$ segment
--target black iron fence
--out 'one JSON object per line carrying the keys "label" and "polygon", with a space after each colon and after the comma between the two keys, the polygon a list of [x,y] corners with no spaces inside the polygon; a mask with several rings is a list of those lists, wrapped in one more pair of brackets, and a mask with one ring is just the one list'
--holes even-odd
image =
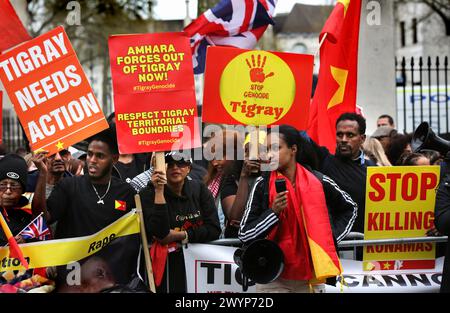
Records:
{"label": "black iron fence", "polygon": [[27,143],[26,137],[19,121],[15,113],[11,114],[5,114],[2,119],[3,125],[3,139],[2,143],[3,143],[8,152],[15,152],[16,148],[23,147],[27,149],[28,141]]}
{"label": "black iron fence", "polygon": [[[450,134],[450,124],[449,103],[450,101],[448,77],[448,56],[442,57],[431,57],[407,58],[395,59],[396,70],[397,102],[397,129],[405,133],[412,133],[419,124],[424,121],[429,122],[434,131],[439,134]],[[16,115],[17,114],[4,114],[3,119],[3,143],[11,153],[20,147],[27,147],[27,141]]]}
{"label": "black iron fence", "polygon": [[449,118],[450,118],[449,112],[448,73],[448,56],[443,57],[439,57],[400,58],[395,60],[396,70],[397,102],[397,129],[406,133],[412,133],[419,124],[424,121],[428,121],[435,132],[441,134],[445,134],[450,132]]}

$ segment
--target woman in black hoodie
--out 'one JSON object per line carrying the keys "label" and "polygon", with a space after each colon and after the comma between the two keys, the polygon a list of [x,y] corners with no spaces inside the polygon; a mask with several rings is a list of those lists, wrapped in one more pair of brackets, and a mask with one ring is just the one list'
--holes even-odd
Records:
{"label": "woman in black hoodie", "polygon": [[148,184],[147,188],[140,192],[144,210],[147,231],[154,239],[152,246],[152,255],[153,269],[158,292],[181,293],[186,292],[186,277],[182,247],[182,243],[203,243],[218,239],[221,231],[217,211],[212,194],[202,182],[191,180],[187,177],[191,167],[191,159],[177,152],[166,153],[167,173],[167,182],[162,172],[156,170],[152,176],[152,184]]}

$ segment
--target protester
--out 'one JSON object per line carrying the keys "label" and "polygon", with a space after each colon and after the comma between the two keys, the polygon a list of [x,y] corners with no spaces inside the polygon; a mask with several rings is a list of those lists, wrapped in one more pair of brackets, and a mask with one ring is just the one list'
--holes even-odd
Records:
{"label": "protester", "polygon": [[404,153],[412,153],[411,144],[412,135],[410,134],[396,134],[398,135],[394,135],[391,139],[391,144],[386,154],[388,158],[392,165],[400,165],[399,160],[400,156]]}
{"label": "protester", "polygon": [[434,150],[424,149],[418,151],[427,158],[429,159],[430,165],[440,165],[441,161],[442,163],[443,158],[439,152]]}
{"label": "protester", "polygon": [[401,165],[406,166],[415,166],[430,165],[430,161],[427,157],[420,153],[405,153],[405,154],[401,156],[400,161],[401,159]]}
{"label": "protester", "polygon": [[[44,152],[38,153],[35,163],[40,172],[33,202],[33,210],[43,211],[50,223],[58,221],[55,237],[58,239],[84,236],[92,234],[109,225],[135,207],[134,200],[134,191],[129,184],[124,183],[111,175],[113,166],[118,158],[118,152],[114,129],[106,129],[90,138],[87,154],[87,160],[88,175],[65,178],[56,185],[45,203],[45,184],[48,174],[48,169],[43,159]],[[115,201],[126,202],[126,208],[118,211],[115,207]]]}
{"label": "protester", "polygon": [[[450,236],[450,163],[450,153],[448,153],[444,162],[445,167],[441,167],[445,170],[440,181],[440,182],[436,196],[435,213],[435,220],[434,222],[437,230],[444,235]],[[450,293],[450,243],[447,239],[447,245],[442,276],[441,286],[440,291],[444,293]]]}
{"label": "protester", "polygon": [[[243,157],[243,139],[239,132],[230,130],[221,130],[221,133],[217,134],[207,142],[207,148],[209,152],[211,152],[213,159],[208,163],[207,173],[204,178],[204,182],[213,195],[216,207],[217,207],[222,236],[224,233],[226,221],[228,221],[229,211],[225,211],[222,194],[226,181],[231,174],[234,167],[235,162],[238,162],[239,153]],[[230,210],[230,205],[225,208]]]}
{"label": "protester", "polygon": [[[25,206],[28,205],[28,198],[23,195],[27,181],[27,165],[23,158],[15,154],[9,154],[0,160],[0,211],[17,243],[33,242],[40,240],[44,240],[49,237],[44,222],[41,223],[42,229],[30,228],[38,217],[28,211]],[[54,282],[48,279],[45,267],[25,270],[11,270],[0,272],[0,293],[20,293],[32,291],[51,292],[54,288]],[[0,247],[9,244],[5,234],[0,227]],[[37,237],[35,231],[43,235]],[[10,257],[12,256],[10,251]]]}
{"label": "protester", "polygon": [[235,161],[231,172],[225,179],[223,189],[221,195],[222,204],[226,213],[227,211],[227,218],[224,236],[227,238],[237,238],[240,224],[247,202],[249,194],[258,177],[261,176],[261,164],[266,163],[266,159],[263,154],[267,151],[264,145],[267,133],[263,131],[258,131],[258,146],[259,154],[257,160],[250,160],[249,157],[250,140],[252,133],[248,134],[244,142],[244,161],[239,160]]}
{"label": "protester", "polygon": [[[32,221],[33,216],[21,208],[28,204],[28,199],[22,195],[25,189],[27,182],[27,166],[22,157],[14,154],[9,154],[0,160],[0,205],[1,213],[6,221],[12,233],[18,242],[24,242],[21,236],[16,236]],[[0,231],[0,246],[4,246],[8,241],[3,231]]]}
{"label": "protester", "polygon": [[392,128],[395,128],[394,120],[393,119],[390,115],[384,114],[380,116],[379,116],[377,120],[377,127],[388,126]]}
{"label": "protester", "polygon": [[[130,185],[137,191],[135,192],[139,192],[145,188],[146,188],[150,181],[154,170],[152,166],[149,166],[151,167],[147,170],[138,175],[131,180]],[[204,178],[207,173],[206,169],[199,165],[194,162],[191,165],[191,170],[188,176],[190,178],[194,180],[203,181]]]}
{"label": "protester", "polygon": [[186,292],[186,277],[182,247],[182,243],[203,243],[218,239],[221,231],[217,211],[212,194],[202,182],[187,178],[192,163],[189,157],[177,152],[166,153],[167,173],[167,180],[161,171],[154,171],[150,184],[140,193],[146,221],[150,234],[156,240],[152,245],[152,254],[157,256],[152,258],[155,279],[158,286],[157,292],[165,292],[174,293]]}
{"label": "protester", "polygon": [[382,146],[385,152],[386,153],[389,149],[391,142],[393,136],[397,134],[397,131],[393,128],[389,126],[381,126],[376,129],[376,130],[372,135],[371,137],[374,138],[378,139]]}
{"label": "protester", "polygon": [[[55,185],[64,178],[73,176],[73,174],[66,169],[67,164],[62,157],[59,152],[58,152],[48,157],[46,157],[45,161],[48,166],[48,173],[45,173],[46,177],[45,194],[46,198],[48,198]],[[29,173],[29,178],[27,186],[27,192],[33,192],[35,191],[40,171],[36,170]],[[38,155],[33,155],[31,159],[33,163],[36,167],[37,165],[35,162],[37,158],[42,156],[43,154]]]}
{"label": "protester", "polygon": [[[316,161],[308,151],[308,147],[312,148],[296,129],[290,126],[281,125],[278,132],[270,132],[267,138],[268,154],[273,170],[258,178],[250,194],[246,210],[240,226],[239,237],[245,244],[257,239],[266,237],[277,242],[284,254],[284,260],[285,266],[280,278],[274,282],[266,285],[257,285],[257,290],[261,292],[310,292],[309,281],[320,276],[317,263],[314,263],[310,246],[312,240],[324,250],[322,261],[327,262],[326,256],[337,260],[336,248],[333,243],[333,235],[339,241],[349,232],[356,217],[357,206],[351,199],[349,195],[343,191],[328,177],[312,169],[315,165]],[[283,178],[286,183],[287,191],[277,193],[275,186],[275,179]],[[313,235],[320,233],[320,240]],[[339,271],[337,267],[336,276]],[[327,277],[318,277],[322,279]]]}
{"label": "protester", "polygon": [[[134,198],[135,193],[132,187],[112,175],[113,165],[118,159],[118,151],[114,126],[97,134],[88,139],[87,164],[87,173],[83,176],[75,176],[63,179],[58,182],[46,202],[45,199],[45,184],[47,180],[48,168],[44,162],[45,152],[37,153],[35,163],[40,172],[32,205],[33,212],[43,212],[49,223],[57,222],[55,233],[55,239],[79,237],[93,234],[111,224],[135,207]],[[65,266],[58,267],[57,286],[64,285],[66,277],[70,271]],[[137,241],[131,249],[140,249]],[[123,271],[128,271],[125,267]],[[118,208],[117,203],[121,204]]]}
{"label": "protester", "polygon": [[391,166],[391,163],[389,161],[381,144],[376,138],[371,137],[366,140],[365,141],[363,145],[363,150],[369,159],[375,163],[379,166]]}
{"label": "protester", "polygon": [[[319,159],[319,171],[328,176],[336,182],[338,186],[348,193],[358,206],[358,213],[352,231],[363,233],[364,229],[365,205],[367,166],[377,166],[365,156],[362,147],[365,140],[366,122],[362,116],[354,113],[344,113],[336,120],[336,154],[332,155],[326,147],[320,147],[311,140]],[[363,256],[360,254],[358,258]]]}

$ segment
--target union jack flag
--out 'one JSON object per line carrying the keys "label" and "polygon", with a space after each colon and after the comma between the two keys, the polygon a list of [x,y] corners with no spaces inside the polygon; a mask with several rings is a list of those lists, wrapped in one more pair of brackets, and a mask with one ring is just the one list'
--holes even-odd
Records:
{"label": "union jack flag", "polygon": [[269,24],[273,24],[272,18],[275,8],[277,0],[222,0],[214,7],[205,12],[183,30],[191,37],[191,45],[193,57],[194,74],[200,74],[204,72],[207,46],[232,46],[244,49],[253,49]]}
{"label": "union jack flag", "polygon": [[51,234],[50,230],[47,226],[45,221],[42,215],[38,217],[33,221],[21,232],[21,236],[25,239],[31,239],[35,238],[39,240],[46,240],[51,239]]}

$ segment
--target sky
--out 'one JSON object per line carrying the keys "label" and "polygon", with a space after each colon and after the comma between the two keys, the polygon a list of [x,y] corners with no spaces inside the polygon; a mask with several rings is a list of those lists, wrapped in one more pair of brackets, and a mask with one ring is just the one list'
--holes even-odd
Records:
{"label": "sky", "polygon": [[[186,15],[186,0],[157,0],[154,9],[155,18],[164,20],[183,19]],[[314,4],[318,5],[323,4],[329,4],[331,0],[278,0],[277,6],[275,11],[275,15],[281,13],[286,13],[290,11],[295,3]],[[192,19],[197,17],[197,0],[189,0],[189,14]]]}

